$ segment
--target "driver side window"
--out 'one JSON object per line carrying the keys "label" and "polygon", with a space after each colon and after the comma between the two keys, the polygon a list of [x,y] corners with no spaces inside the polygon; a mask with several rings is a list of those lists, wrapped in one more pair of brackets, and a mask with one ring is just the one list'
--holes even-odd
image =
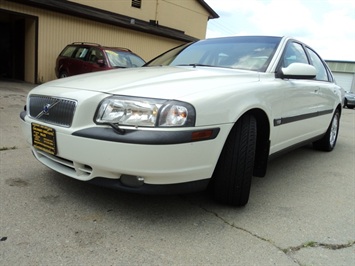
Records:
{"label": "driver side window", "polygon": [[89,53],[88,60],[89,62],[94,63],[96,64],[99,59],[103,59],[103,55],[101,51],[100,50],[95,48],[91,48],[91,51]]}
{"label": "driver side window", "polygon": [[283,55],[282,66],[283,67],[288,67],[290,64],[295,63],[303,63],[308,64],[308,60],[305,52],[301,44],[295,42],[291,42],[289,43],[288,43],[286,48],[285,50],[285,54]]}

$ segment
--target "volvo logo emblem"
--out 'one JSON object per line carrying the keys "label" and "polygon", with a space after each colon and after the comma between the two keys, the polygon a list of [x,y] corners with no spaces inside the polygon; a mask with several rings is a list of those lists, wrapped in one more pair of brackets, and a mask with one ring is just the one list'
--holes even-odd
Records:
{"label": "volvo logo emblem", "polygon": [[43,107],[42,111],[38,114],[36,118],[39,118],[43,116],[43,115],[47,115],[48,117],[49,113],[50,109],[51,109],[59,103],[60,101],[58,98],[57,100],[51,103],[45,104]]}
{"label": "volvo logo emblem", "polygon": [[49,111],[51,107],[51,105],[49,104],[45,104],[47,105],[44,105],[43,109],[42,113],[43,111],[43,115],[49,115]]}

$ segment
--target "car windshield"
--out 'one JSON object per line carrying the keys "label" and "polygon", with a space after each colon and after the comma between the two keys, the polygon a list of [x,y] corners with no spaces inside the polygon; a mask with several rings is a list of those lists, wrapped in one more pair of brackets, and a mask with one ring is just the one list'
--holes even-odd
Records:
{"label": "car windshield", "polygon": [[156,66],[160,65],[167,66],[181,66],[185,65],[194,66],[222,67],[227,68],[240,69],[265,72],[274,54],[281,39],[280,37],[248,36],[250,37],[239,37],[223,38],[209,39],[183,45],[173,49],[165,53],[146,64],[146,66]]}
{"label": "car windshield", "polygon": [[105,50],[105,52],[109,61],[110,65],[114,68],[124,68],[139,67],[145,64],[144,60],[137,56],[131,53],[122,51],[114,50]]}

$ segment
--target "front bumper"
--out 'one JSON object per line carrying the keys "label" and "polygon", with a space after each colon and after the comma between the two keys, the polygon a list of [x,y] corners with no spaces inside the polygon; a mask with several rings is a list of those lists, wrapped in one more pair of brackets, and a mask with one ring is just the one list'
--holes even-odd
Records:
{"label": "front bumper", "polygon": [[[109,127],[100,127],[76,129],[71,129],[52,126],[56,131],[56,140],[58,152],[55,156],[46,153],[32,147],[33,154],[41,163],[58,172],[81,181],[87,181],[96,184],[133,192],[161,194],[170,191],[179,193],[184,191],[190,192],[202,189],[207,186],[209,179],[212,175],[225,141],[233,124],[224,124],[209,128],[194,128],[194,130],[184,128],[171,130],[159,131],[149,129],[128,131],[128,134],[122,135],[117,134]],[[32,146],[31,123],[35,121],[22,112],[21,116],[23,133],[28,143]],[[190,134],[200,130],[213,130],[212,137],[207,140],[199,141],[189,141]],[[141,183],[133,182],[132,186],[127,182],[121,182],[123,175],[126,179],[131,176],[133,181],[138,177],[142,179]]]}
{"label": "front bumper", "polygon": [[202,191],[206,189],[209,183],[209,179],[206,179],[188,182],[174,184],[154,185],[144,183],[140,186],[130,186],[116,179],[99,178],[95,178],[87,182],[92,184],[113,189],[133,193],[143,194],[150,195],[170,195],[186,193],[191,193],[199,191]]}

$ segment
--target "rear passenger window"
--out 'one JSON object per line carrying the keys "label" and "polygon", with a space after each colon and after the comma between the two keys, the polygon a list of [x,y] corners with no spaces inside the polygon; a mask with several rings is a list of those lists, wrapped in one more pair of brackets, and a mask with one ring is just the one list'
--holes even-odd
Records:
{"label": "rear passenger window", "polygon": [[77,51],[75,55],[75,58],[78,59],[84,60],[89,49],[84,47],[80,47]]}
{"label": "rear passenger window", "polygon": [[317,72],[316,79],[318,80],[325,81],[329,81],[327,71],[322,61],[316,53],[312,50],[308,48],[307,47],[307,52],[309,53],[311,60],[311,64],[316,68]]}
{"label": "rear passenger window", "polygon": [[75,46],[69,46],[67,47],[62,51],[60,56],[67,57],[72,57],[73,54],[76,48]]}

